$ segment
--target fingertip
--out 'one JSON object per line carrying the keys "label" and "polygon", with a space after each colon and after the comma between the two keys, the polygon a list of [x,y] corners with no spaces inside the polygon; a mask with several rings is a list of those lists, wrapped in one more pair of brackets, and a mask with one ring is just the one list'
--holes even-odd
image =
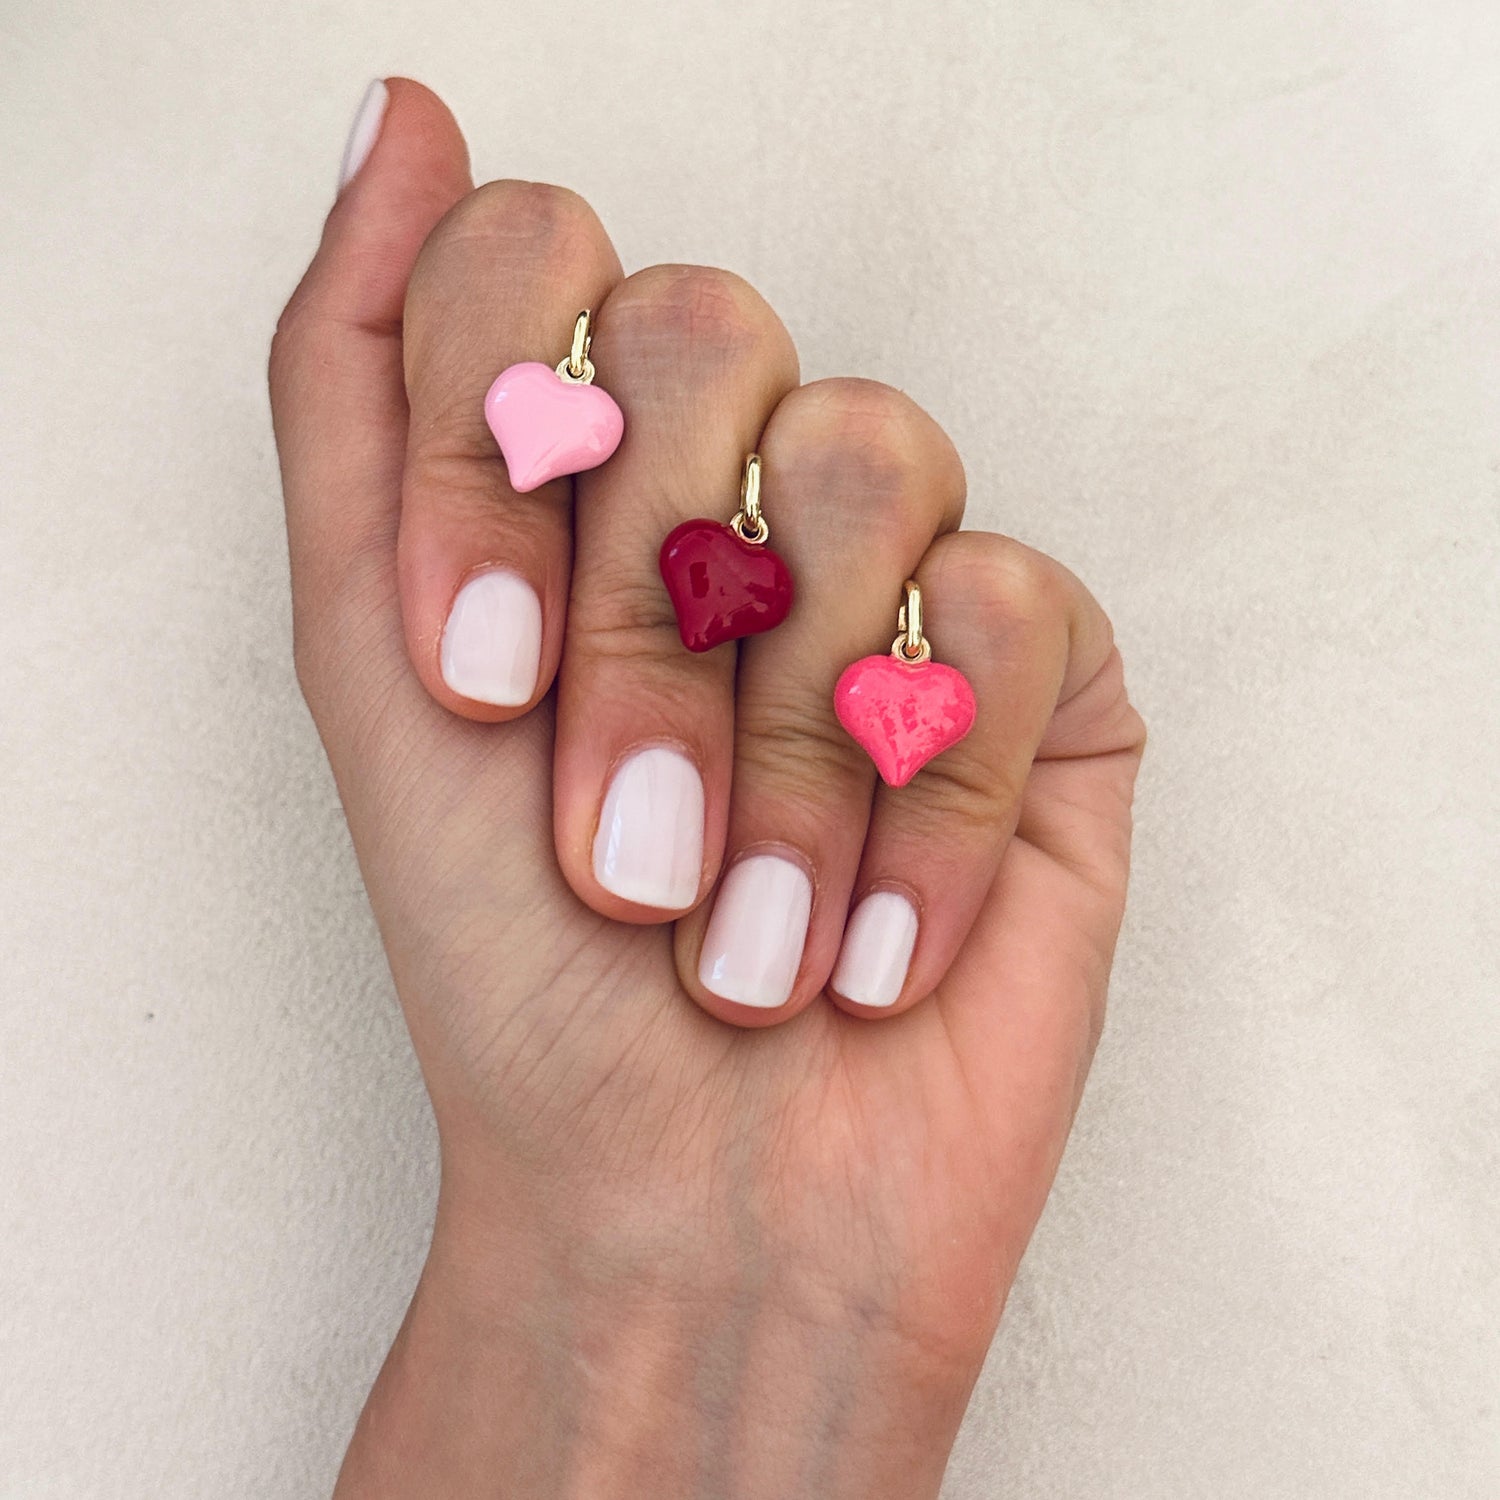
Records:
{"label": "fingertip", "polygon": [[683,987],[706,1012],[727,1023],[751,1030],[790,1021],[813,1003],[821,989],[827,961],[809,948],[816,891],[813,873],[804,859],[787,846],[757,848],[735,862],[719,882],[712,899],[677,927],[676,962]]}
{"label": "fingertip", "polygon": [[338,195],[340,202],[357,182],[363,192],[403,186],[429,191],[446,200],[443,209],[472,188],[467,142],[451,110],[433,90],[415,80],[397,76],[371,81],[360,101],[347,140],[339,174]]}
{"label": "fingertip", "polygon": [[362,168],[378,138],[389,101],[389,89],[384,79],[376,79],[368,85],[361,99],[349,131],[339,169],[338,192],[342,192]]}
{"label": "fingertip", "polygon": [[537,591],[525,578],[510,569],[495,567],[475,571],[463,581],[451,602],[439,641],[437,672],[460,713],[490,721],[502,714],[519,713],[532,706],[539,694],[543,643],[543,608]]}
{"label": "fingertip", "polygon": [[696,906],[703,887],[706,799],[703,775],[694,757],[678,744],[649,744],[633,749],[613,767],[607,780],[591,850],[591,875],[606,899],[623,903],[650,919],[670,921]]}
{"label": "fingertip", "polygon": [[442,98],[426,85],[408,78],[397,76],[385,80],[390,100],[388,111],[389,127],[397,143],[397,152],[410,153],[410,165],[441,166],[448,179],[443,185],[455,198],[472,189],[473,183],[467,141],[452,111]]}
{"label": "fingertip", "polygon": [[442,545],[441,535],[413,543],[403,518],[397,573],[409,661],[431,697],[449,712],[479,723],[505,723],[529,713],[548,694],[555,676],[566,617],[566,559],[523,551],[513,558],[463,566],[461,553]]}
{"label": "fingertip", "polygon": [[831,999],[852,1014],[877,1018],[897,1013],[908,990],[911,964],[920,926],[919,902],[911,892],[891,886],[870,891],[855,904],[847,920],[838,956],[827,989]]}
{"label": "fingertip", "polygon": [[405,78],[372,82],[359,103],[344,150],[338,195],[326,218],[317,254],[292,303],[293,308],[315,304],[334,320],[388,332],[398,328],[410,274],[422,245],[438,222],[472,188],[466,142],[450,110],[430,89]]}
{"label": "fingertip", "polygon": [[600,709],[583,735],[559,732],[554,776],[555,846],[560,870],[580,901],[607,919],[633,925],[659,925],[691,919],[712,886],[721,857],[727,796],[722,785],[724,768],[714,766],[703,745],[674,737],[631,741],[625,732],[626,747],[609,758],[611,711]]}

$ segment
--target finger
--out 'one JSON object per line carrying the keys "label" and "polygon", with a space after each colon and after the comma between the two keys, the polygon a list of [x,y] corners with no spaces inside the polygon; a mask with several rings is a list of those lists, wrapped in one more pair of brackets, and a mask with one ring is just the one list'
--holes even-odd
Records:
{"label": "finger", "polygon": [[724,271],[663,265],[634,275],[618,287],[601,307],[594,355],[626,414],[625,438],[609,466],[578,477],[576,560],[560,693],[555,775],[557,859],[579,898],[606,916],[628,921],[654,921],[693,906],[717,871],[729,801],[736,647],[728,643],[698,655],[685,650],[658,566],[663,537],[693,516],[728,520],[736,509],[742,465],[773,407],[797,379],[796,351],[777,317],[753,289]]}
{"label": "finger", "polygon": [[[937,756],[904,787],[879,787],[860,866],[856,896],[828,991],[845,1009],[874,1016],[895,1014],[930,993],[944,976],[967,938],[1011,839],[1037,752],[1059,708],[1101,671],[1113,653],[1112,630],[1102,610],[1073,575],[1052,560],[1004,537],[966,531],[936,540],[916,572],[935,662],[963,673],[975,694],[977,711],[971,732]],[[934,671],[919,665],[906,669],[915,675]]]}
{"label": "finger", "polygon": [[1012,1199],[1019,1206],[1029,1192],[1036,1212],[1057,1162],[1103,1026],[1108,978],[1122,918],[1130,859],[1132,795],[1147,737],[1142,719],[1128,699],[1119,651],[1113,651],[1098,672],[1061,705],[1049,725],[1025,790],[1019,820],[969,937],[932,997],[980,1104],[1007,1138],[1031,1141],[1032,1171],[1020,1173]]}
{"label": "finger", "polygon": [[833,688],[844,665],[893,632],[892,601],[936,534],[959,523],[964,502],[964,475],[957,453],[936,423],[900,392],[868,381],[829,380],[802,387],[780,403],[762,438],[765,505],[775,544],[794,562],[800,603],[781,629],[745,642],[739,670],[733,780],[725,875],[711,908],[678,925],[677,956],[682,982],[711,1013],[740,1024],[759,1025],[793,1016],[822,990],[836,956],[865,833],[875,775],[869,761],[834,717]]}
{"label": "finger", "polygon": [[[414,273],[406,311],[406,369],[411,415],[399,541],[400,592],[407,647],[415,671],[435,700],[470,719],[497,721],[528,711],[549,688],[561,653],[566,617],[572,540],[571,483],[564,478],[518,493],[485,418],[485,396],[500,371],[530,360],[554,365],[567,349],[578,310],[598,308],[621,274],[617,256],[595,214],[577,194],[541,184],[506,181],[487,184],[458,204],[431,236]],[[573,399],[598,400],[598,391],[558,384]],[[601,365],[600,388],[608,384],[607,366]]]}
{"label": "finger", "polygon": [[[384,116],[368,155],[329,213],[318,252],[279,320],[270,354],[270,393],[286,504],[299,673],[311,699],[347,665],[332,659],[334,645],[349,642],[350,632],[337,627],[357,615],[396,639],[394,564],[407,415],[402,374],[401,323],[408,280],[422,243],[442,216],[469,188],[467,150],[456,123],[437,95],[411,80],[390,79]],[[360,660],[374,649],[367,639]]]}

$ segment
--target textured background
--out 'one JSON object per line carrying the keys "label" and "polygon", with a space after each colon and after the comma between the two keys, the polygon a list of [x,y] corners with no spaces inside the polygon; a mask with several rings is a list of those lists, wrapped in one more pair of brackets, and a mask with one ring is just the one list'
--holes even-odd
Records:
{"label": "textured background", "polygon": [[570,5],[0,0],[0,777],[0,1496],[5,1500],[270,1500],[323,1494],[420,1262],[434,1183],[434,1136],[325,767],[290,672],[283,546],[262,368],[273,317],[312,246],[352,111],[369,76],[405,70],[442,90],[471,134],[479,173],[560,180],[594,201],[630,268],[662,258],[731,264],[781,308],[811,376],[854,371],[903,385],[952,429],[970,468],[974,523],[1000,526],[1063,557],[1111,607],[1154,739],[1141,797],[1138,873],[1106,1041],[1075,1139],[952,1464],[950,1500],[1427,1500],[1500,1495],[1500,357],[1500,12],[1490,0],[984,0],[942,5],[584,0]]}

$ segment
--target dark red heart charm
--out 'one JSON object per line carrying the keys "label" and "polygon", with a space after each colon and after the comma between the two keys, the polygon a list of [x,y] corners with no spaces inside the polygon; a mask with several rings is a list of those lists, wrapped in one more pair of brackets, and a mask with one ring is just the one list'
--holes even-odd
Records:
{"label": "dark red heart charm", "polygon": [[689,651],[703,652],[725,642],[773,629],[787,616],[793,601],[793,581],[784,560],[766,545],[744,541],[731,526],[709,519],[693,519],[678,526],[665,538],[659,557],[660,570],[674,608],[682,641]]}

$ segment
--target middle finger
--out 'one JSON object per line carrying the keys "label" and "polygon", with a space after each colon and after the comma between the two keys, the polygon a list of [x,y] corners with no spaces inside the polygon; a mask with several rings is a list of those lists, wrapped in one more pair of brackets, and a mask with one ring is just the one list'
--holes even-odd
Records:
{"label": "middle finger", "polygon": [[600,310],[594,355],[625,415],[625,435],[611,463],[577,479],[574,572],[559,692],[554,781],[556,846],[560,867],[575,892],[592,908],[618,921],[659,921],[692,907],[717,874],[727,821],[733,748],[736,647],[728,643],[698,655],[685,650],[658,568],[663,537],[682,521],[704,516],[727,520],[736,508],[742,463],[776,404],[798,381],[792,340],[772,310],[752,288],[728,272],[688,266],[659,266],[637,273],[617,286]]}

